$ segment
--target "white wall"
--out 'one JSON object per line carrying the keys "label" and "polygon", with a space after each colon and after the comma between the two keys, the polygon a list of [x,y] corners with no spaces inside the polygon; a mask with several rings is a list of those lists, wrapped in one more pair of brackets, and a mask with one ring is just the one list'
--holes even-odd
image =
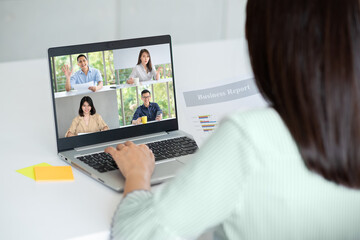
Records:
{"label": "white wall", "polygon": [[0,61],[9,61],[36,58],[42,58],[47,56],[47,49],[51,47],[84,43],[111,40],[115,39],[115,35],[117,23],[114,10],[117,6],[117,0],[106,0],[106,5],[102,1],[86,0],[78,0],[74,1],[70,0],[53,1],[16,0],[18,1],[0,1],[0,30],[1,34],[0,39]]}
{"label": "white wall", "polygon": [[47,49],[51,47],[114,40],[128,38],[168,34],[172,35],[173,43],[177,44],[212,41],[224,39],[244,37],[244,25],[246,0],[174,0],[104,0],[64,0],[60,1],[48,0],[0,0],[0,62],[38,58],[43,58],[47,56]]}

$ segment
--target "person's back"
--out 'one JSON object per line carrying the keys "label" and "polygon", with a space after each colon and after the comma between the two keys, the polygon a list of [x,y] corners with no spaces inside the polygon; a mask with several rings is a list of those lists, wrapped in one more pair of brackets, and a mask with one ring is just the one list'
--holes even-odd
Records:
{"label": "person's back", "polygon": [[168,184],[154,194],[150,194],[150,178],[154,165],[152,154],[145,146],[136,146],[131,143],[119,144],[117,149],[106,149],[111,153],[126,177],[124,198],[115,214],[112,231],[113,237],[137,239],[173,239],[178,236],[189,238],[196,236],[208,228],[219,225],[215,236],[219,238],[240,239],[360,239],[360,229],[357,225],[360,221],[360,30],[360,2],[356,0],[341,1],[337,0],[324,1],[320,0],[247,0],[246,36],[248,40],[250,60],[258,88],[269,104],[269,109],[235,114],[223,122],[196,154],[191,162]]}
{"label": "person's back", "polygon": [[[239,161],[246,165],[250,173],[241,186],[240,200],[236,204],[236,209],[229,218],[225,220],[221,226],[217,228],[215,235],[220,239],[279,239],[358,239],[360,235],[360,229],[357,225],[360,221],[360,191],[347,188],[326,180],[317,174],[309,171],[305,166],[297,147],[288,130],[279,116],[272,108],[239,113],[235,114],[229,118],[238,125],[238,129],[231,134],[242,136],[243,141],[247,141],[246,150],[239,146],[242,153],[227,161]],[[246,156],[257,156],[250,158]]]}

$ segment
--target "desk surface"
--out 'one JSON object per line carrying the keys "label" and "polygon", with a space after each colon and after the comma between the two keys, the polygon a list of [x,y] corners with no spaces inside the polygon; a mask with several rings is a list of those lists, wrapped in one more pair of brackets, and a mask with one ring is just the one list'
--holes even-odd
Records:
{"label": "desk surface", "polygon": [[[0,157],[2,163],[0,181],[1,202],[0,207],[0,239],[66,239],[84,237],[88,239],[107,239],[113,214],[121,199],[122,195],[109,189],[74,169],[75,182],[38,183],[16,172],[16,170],[39,163],[45,162],[56,166],[67,165],[57,157],[54,122],[49,74],[47,59],[35,59],[37,60],[4,63],[0,64],[3,82],[11,85],[11,88],[2,88],[0,96],[2,118],[1,116]],[[217,81],[249,72],[250,67],[244,40],[225,41],[174,46],[174,65],[180,127],[185,118],[181,113],[184,106],[180,92],[183,87],[194,86]]]}

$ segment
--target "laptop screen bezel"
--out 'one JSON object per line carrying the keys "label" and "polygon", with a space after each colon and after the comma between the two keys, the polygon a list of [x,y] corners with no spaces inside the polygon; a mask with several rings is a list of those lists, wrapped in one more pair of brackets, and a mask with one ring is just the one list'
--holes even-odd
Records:
{"label": "laptop screen bezel", "polygon": [[[175,88],[174,68],[171,39],[171,35],[161,35],[163,36],[158,36],[130,39],[113,41],[93,43],[77,45],[48,48],[48,57],[50,73],[50,82],[52,95],[54,118],[58,152],[60,152],[86,146],[119,140],[150,134],[178,130],[178,123]],[[51,64],[51,58],[53,57],[74,54],[85,52],[91,52],[111,50],[128,48],[155,45],[159,44],[169,44],[170,54],[172,73],[174,97],[175,118],[152,123],[145,125],[140,125],[113,129],[106,131],[66,138],[59,138],[56,107],[55,104],[55,96],[53,82],[53,72]]]}

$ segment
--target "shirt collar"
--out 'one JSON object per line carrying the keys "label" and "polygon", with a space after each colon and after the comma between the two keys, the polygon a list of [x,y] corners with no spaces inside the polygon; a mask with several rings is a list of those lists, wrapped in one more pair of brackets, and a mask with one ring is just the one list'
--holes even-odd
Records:
{"label": "shirt collar", "polygon": [[[89,66],[88,65],[88,70],[89,68],[88,73],[92,71],[92,68]],[[82,70],[82,68],[81,70],[80,68],[81,74],[85,74]]]}
{"label": "shirt collar", "polygon": [[[149,104],[149,109],[153,104],[151,101]],[[144,108],[146,108],[144,104],[140,105]]]}

